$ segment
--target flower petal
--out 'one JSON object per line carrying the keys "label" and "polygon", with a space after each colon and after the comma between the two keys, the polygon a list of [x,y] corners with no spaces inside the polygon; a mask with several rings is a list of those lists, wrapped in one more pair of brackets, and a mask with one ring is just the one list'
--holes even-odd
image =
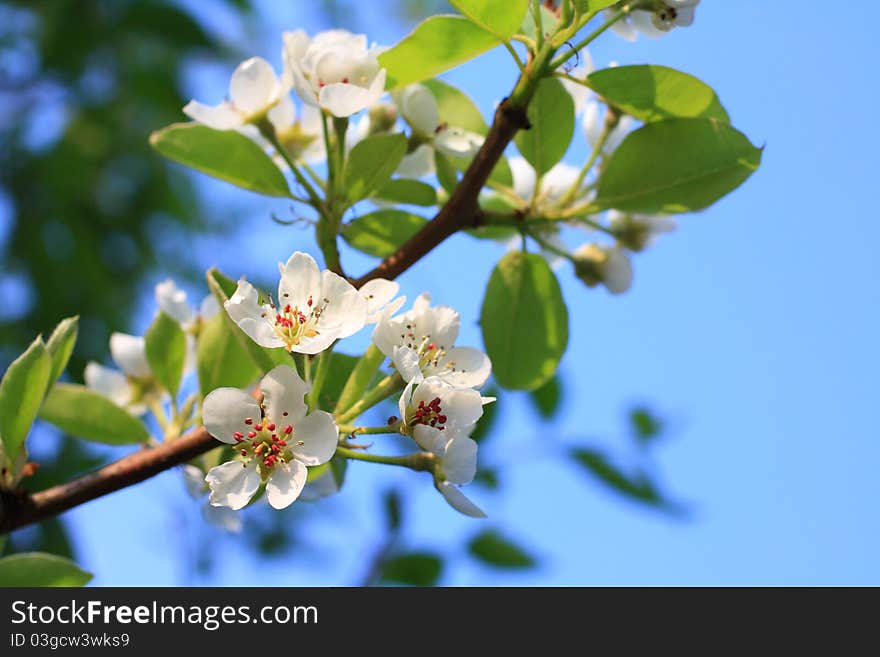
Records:
{"label": "flower petal", "polygon": [[473,388],[480,388],[485,384],[491,374],[491,362],[487,355],[478,349],[466,347],[447,348],[446,358],[439,364],[438,371],[431,370],[428,375],[439,374],[447,381],[456,387]]}
{"label": "flower petal", "polygon": [[275,333],[272,326],[264,315],[269,311],[264,307],[259,305],[259,292],[243,278],[238,284],[236,291],[231,298],[224,302],[224,307],[231,318],[252,340],[261,346],[272,348],[283,347],[285,343]]}
{"label": "flower petal", "polygon": [[202,506],[202,515],[207,522],[212,525],[230,533],[240,533],[243,527],[243,523],[240,514],[230,508],[219,506],[214,506],[210,504],[206,504]]}
{"label": "flower petal", "polygon": [[404,118],[415,131],[424,135],[431,136],[439,124],[439,118],[437,102],[434,96],[428,88],[420,84],[414,84],[406,87],[401,93],[399,99],[400,111]]}
{"label": "flower petal", "polygon": [[182,325],[189,324],[193,318],[193,311],[188,302],[186,292],[179,288],[172,279],[166,279],[155,286],[155,296],[157,304],[160,310]]}
{"label": "flower petal", "polygon": [[254,113],[266,109],[278,100],[280,89],[280,84],[273,68],[265,59],[258,57],[253,57],[241,63],[233,73],[230,84],[230,98],[236,107],[248,113]]}
{"label": "flower petal", "polygon": [[419,363],[419,356],[416,351],[408,347],[394,346],[392,359],[395,367],[404,381],[408,383],[412,381],[419,382],[424,378],[421,371]]}
{"label": "flower petal", "polygon": [[230,444],[237,444],[235,433],[244,434],[251,430],[251,426],[245,423],[245,418],[251,418],[255,423],[259,423],[261,416],[261,408],[252,397],[243,391],[235,388],[225,387],[210,392],[204,399],[202,410],[203,423],[210,434],[220,441]]}
{"label": "flower petal", "polygon": [[421,144],[412,152],[405,155],[398,166],[396,173],[403,177],[417,179],[426,177],[432,175],[435,171],[434,150],[429,144]]}
{"label": "flower petal", "polygon": [[299,343],[291,347],[292,352],[309,355],[315,355],[325,350],[331,346],[338,336],[335,331],[324,331],[315,336],[301,338]]}
{"label": "flower petal", "polygon": [[278,304],[282,307],[288,304],[299,307],[301,311],[307,312],[309,298],[315,303],[321,302],[321,272],[314,258],[309,254],[297,251],[292,254],[286,263],[278,266],[281,276],[278,295]]}
{"label": "flower petal", "polygon": [[436,485],[438,491],[443,495],[446,500],[454,509],[467,516],[477,518],[487,518],[486,514],[470,500],[454,485],[447,481],[444,481]]}
{"label": "flower petal", "polygon": [[324,270],[322,278],[321,291],[322,297],[319,302],[327,304],[322,313],[318,325],[320,331],[322,326],[333,327],[334,335],[339,338],[345,338],[362,329],[366,322],[367,310],[367,302],[347,280],[328,270]]}
{"label": "flower petal", "polygon": [[385,279],[378,278],[369,281],[359,289],[360,295],[366,300],[367,304],[368,322],[373,323],[377,322],[381,315],[381,311],[393,298],[399,292],[399,283]]}
{"label": "flower petal", "polygon": [[188,494],[194,499],[198,499],[202,497],[205,491],[205,473],[199,468],[193,465],[185,464],[182,470],[184,485]]}
{"label": "flower petal", "polygon": [[243,125],[244,121],[244,117],[229,103],[225,101],[215,106],[209,106],[196,101],[192,100],[183,109],[184,113],[195,121],[201,124],[216,130],[229,130],[237,128]]}
{"label": "flower petal", "polygon": [[278,365],[265,375],[260,383],[260,388],[264,395],[264,405],[268,420],[282,427],[288,424],[296,425],[306,414],[307,408],[303,398],[310,388],[309,384],[303,381],[298,374],[292,367],[285,365]]}
{"label": "flower petal", "polygon": [[107,397],[119,406],[125,407],[131,400],[131,390],[127,378],[117,370],[111,369],[94,362],[89,362],[86,366],[84,372],[84,379],[86,386]]}
{"label": "flower petal", "polygon": [[449,441],[449,436],[446,432],[424,424],[417,424],[413,429],[412,436],[421,449],[432,453],[442,458],[446,449],[446,445]]}
{"label": "flower petal", "polygon": [[212,468],[207,474],[205,479],[211,490],[208,502],[213,506],[222,506],[237,510],[245,507],[258,489],[261,481],[260,476],[253,461],[248,466],[238,461],[231,461]]}
{"label": "flower petal", "polygon": [[630,289],[633,278],[633,272],[631,262],[626,253],[620,249],[608,249],[608,257],[603,266],[603,282],[609,292],[615,295],[623,294]]}
{"label": "flower petal", "polygon": [[276,465],[269,477],[266,486],[266,496],[269,503],[275,509],[284,509],[297,499],[306,483],[308,471],[305,465],[294,459],[293,461]]}
{"label": "flower petal", "polygon": [[484,141],[484,137],[476,133],[453,127],[451,127],[439,132],[434,139],[434,145],[437,150],[446,155],[453,157],[460,157],[471,158],[478,152]]}
{"label": "flower petal", "polygon": [[145,342],[143,337],[116,332],[110,336],[110,349],[112,358],[116,362],[126,375],[136,378],[152,378],[152,372],[147,360],[145,350]]}
{"label": "flower petal", "polygon": [[448,441],[442,460],[443,471],[448,481],[459,485],[471,483],[475,475],[477,463],[477,442],[466,436],[458,436]]}
{"label": "flower petal", "polygon": [[335,453],[338,441],[338,428],[332,415],[324,411],[315,411],[299,421],[294,427],[293,440],[290,447],[296,459],[309,466],[320,465],[330,460]]}
{"label": "flower petal", "polygon": [[377,74],[368,88],[362,87],[355,84],[341,83],[333,83],[325,85],[319,92],[319,105],[337,117],[348,117],[374,104],[384,92],[386,72],[383,68]]}
{"label": "flower petal", "polygon": [[292,127],[296,119],[296,109],[291,97],[285,94],[278,103],[268,111],[267,116],[276,131],[282,132]]}

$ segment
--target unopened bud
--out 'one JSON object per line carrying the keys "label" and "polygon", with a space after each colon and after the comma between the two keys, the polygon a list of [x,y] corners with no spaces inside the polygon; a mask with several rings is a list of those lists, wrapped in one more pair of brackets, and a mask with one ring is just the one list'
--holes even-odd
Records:
{"label": "unopened bud", "polygon": [[589,287],[594,287],[602,283],[612,295],[622,294],[630,288],[632,281],[632,268],[628,255],[621,248],[603,246],[596,244],[585,244],[574,253],[575,274]]}
{"label": "unopened bud", "polygon": [[398,119],[398,115],[396,107],[390,103],[378,103],[370,108],[368,113],[370,126],[369,133],[371,135],[385,133],[391,131]]}

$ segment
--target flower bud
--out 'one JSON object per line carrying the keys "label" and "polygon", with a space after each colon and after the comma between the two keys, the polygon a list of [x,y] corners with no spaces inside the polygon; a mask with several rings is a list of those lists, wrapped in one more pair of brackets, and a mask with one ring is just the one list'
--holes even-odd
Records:
{"label": "flower bud", "polygon": [[626,252],[617,247],[609,247],[596,244],[585,244],[573,253],[576,275],[589,287],[595,287],[600,284],[604,285],[609,292],[616,295],[626,292],[631,287],[633,273],[631,263]]}
{"label": "flower bud", "polygon": [[640,252],[655,242],[661,233],[670,232],[676,228],[677,224],[673,217],[638,214],[626,214],[612,210],[610,214],[610,228],[620,245],[634,252]]}
{"label": "flower bud", "polygon": [[374,105],[370,107],[368,115],[370,128],[369,133],[371,135],[387,133],[393,129],[398,117],[397,109],[392,103],[382,102]]}

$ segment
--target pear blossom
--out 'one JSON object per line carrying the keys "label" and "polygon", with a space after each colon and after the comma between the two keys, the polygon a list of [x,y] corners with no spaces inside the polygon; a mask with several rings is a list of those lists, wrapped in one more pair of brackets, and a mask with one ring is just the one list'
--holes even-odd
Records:
{"label": "pear blossom", "polygon": [[185,366],[185,372],[193,371],[196,364],[196,336],[200,322],[208,321],[219,312],[219,305],[213,295],[206,295],[197,310],[189,304],[186,292],[180,288],[172,279],[166,279],[155,286],[154,295],[160,311],[177,321],[186,334],[187,346]]}
{"label": "pear blossom", "polygon": [[[319,109],[306,104],[298,115],[296,106],[290,96],[285,95],[276,106],[269,110],[267,116],[274,129],[278,141],[292,160],[303,161],[313,164],[321,162],[327,157],[323,138],[321,113]],[[282,166],[288,166],[280,157]]]}
{"label": "pear blossom", "polygon": [[485,354],[475,348],[454,346],[460,328],[460,314],[448,306],[431,306],[431,296],[424,292],[414,303],[412,309],[394,318],[388,307],[372,332],[372,340],[383,353],[392,359],[397,370],[405,381],[417,383],[426,377],[439,377],[453,385],[463,387],[481,387],[491,374],[491,362]]}
{"label": "pear blossom", "polygon": [[456,486],[448,481],[439,481],[434,484],[437,489],[443,496],[449,505],[461,513],[467,516],[477,518],[483,518],[487,517],[484,511],[475,504]]}
{"label": "pear blossom", "polygon": [[215,106],[208,106],[194,100],[190,101],[183,109],[184,113],[197,122],[217,130],[227,130],[238,129],[261,120],[288,92],[290,87],[281,82],[270,63],[259,57],[254,57],[243,62],[235,69],[230,82],[229,99]]}
{"label": "pear blossom", "polygon": [[303,102],[322,109],[337,117],[348,117],[374,104],[385,92],[386,70],[380,68],[377,57],[381,49],[377,47],[368,48],[366,36],[353,34],[345,30],[332,30],[321,32],[310,39],[303,30],[284,33],[284,56],[285,72],[283,77],[291,82]]}
{"label": "pear blossom", "polygon": [[427,145],[447,156],[470,158],[474,156],[482,145],[484,137],[476,133],[440,122],[437,100],[433,94],[426,86],[419,84],[412,84],[393,96],[400,114],[412,129],[414,139],[422,141],[422,145]]}
{"label": "pear blossom", "polygon": [[[699,0],[662,0],[654,10],[634,10],[611,26],[612,30],[627,41],[635,41],[639,33],[654,38],[661,36],[675,27],[680,26],[684,27],[692,25]],[[614,10],[608,9],[603,14],[607,21],[614,14]]]}
{"label": "pear blossom", "polygon": [[113,369],[90,361],[86,366],[84,373],[85,384],[89,387],[135,415],[145,414],[151,401],[161,400],[162,396],[146,357],[144,337],[115,332],[110,337],[111,358],[120,369]]}
{"label": "pear blossom", "polygon": [[359,289],[359,293],[367,303],[367,314],[366,323],[375,324],[382,318],[384,310],[387,306],[389,315],[393,314],[399,310],[406,301],[406,296],[394,298],[400,287],[398,283],[385,279],[377,278],[367,282]]}
{"label": "pear blossom", "polygon": [[[231,533],[240,533],[243,526],[240,514],[227,507],[215,507],[206,502],[201,508],[204,519],[210,524]],[[209,491],[205,481],[205,474],[201,468],[188,464],[183,466],[183,476],[185,488],[190,496],[196,500],[201,500]]]}
{"label": "pear blossom", "polygon": [[626,251],[618,247],[610,247],[592,243],[584,245],[574,252],[575,273],[587,286],[594,287],[600,284],[604,285],[611,294],[618,295],[628,291],[632,283],[633,272],[630,259]]}
{"label": "pear blossom", "polygon": [[660,235],[675,230],[678,222],[672,217],[664,215],[650,215],[646,214],[624,213],[613,209],[609,214],[610,229],[622,246],[635,252],[641,251],[656,242]]}
{"label": "pear blossom", "polygon": [[306,482],[308,467],[326,463],[335,453],[338,437],[338,430],[333,415],[323,411],[315,411],[308,415],[304,397],[310,388],[290,366],[280,365],[270,371],[259,383],[264,398],[260,404],[244,391],[233,388],[220,388],[209,393],[204,400],[202,414],[205,427],[212,436],[225,443],[234,445],[238,452],[237,459],[212,468],[205,478],[211,490],[209,501],[211,505],[228,507],[234,510],[242,509],[264,483],[269,504],[276,509],[284,509],[298,498]]}
{"label": "pear blossom", "polygon": [[272,348],[284,348],[288,351],[306,354],[317,354],[331,345],[336,339],[348,337],[362,328],[367,320],[368,302],[347,280],[328,270],[320,271],[314,259],[306,253],[296,252],[283,264],[279,263],[281,278],[278,290],[277,305],[271,301],[261,304],[259,292],[244,279],[240,280],[234,295],[223,304],[227,313],[244,332],[260,346]]}
{"label": "pear blossom", "polygon": [[[537,184],[537,176],[534,168],[523,157],[514,157],[509,160],[516,195],[537,208],[549,208],[558,203],[578,180],[580,173],[578,168],[563,162],[558,163],[551,168],[541,179],[539,188]],[[579,199],[579,195],[574,198]]]}

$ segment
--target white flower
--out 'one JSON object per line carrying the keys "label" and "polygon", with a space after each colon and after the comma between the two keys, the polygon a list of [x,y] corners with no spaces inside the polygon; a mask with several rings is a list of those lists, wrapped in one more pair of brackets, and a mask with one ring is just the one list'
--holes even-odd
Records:
{"label": "white flower", "polygon": [[484,511],[483,511],[461,492],[459,488],[448,481],[440,481],[435,483],[436,488],[444,497],[451,507],[465,515],[476,518],[483,518],[487,517]]}
{"label": "white flower", "polygon": [[628,249],[638,252],[655,243],[661,234],[671,232],[677,228],[677,221],[672,217],[664,215],[628,214],[613,209],[609,214],[610,229],[621,244]]}
{"label": "white flower", "polygon": [[146,357],[145,342],[143,337],[116,332],[110,336],[111,357],[121,371],[109,368],[94,362],[88,362],[84,372],[84,380],[88,387],[107,397],[116,404],[137,415],[146,413],[150,400],[161,398],[153,374]]}
{"label": "white flower", "polygon": [[196,121],[217,130],[228,130],[240,128],[259,120],[287,94],[289,86],[282,84],[271,65],[259,56],[244,61],[235,69],[230,82],[229,99],[215,106],[207,106],[192,99],[183,109],[184,113]]}
{"label": "white flower", "polygon": [[[514,157],[509,159],[514,185],[514,192],[527,203],[534,201],[535,208],[548,208],[559,202],[576,182],[580,174],[579,169],[563,162],[557,163],[541,178],[540,188],[536,189],[537,176],[533,167],[523,157]],[[581,199],[582,194],[574,196],[575,200]]]}
{"label": "white flower", "polygon": [[384,94],[386,71],[379,68],[377,47],[368,48],[365,35],[356,35],[344,30],[333,30],[322,32],[311,39],[301,30],[284,33],[284,46],[285,78],[290,80],[301,98],[307,104],[318,107],[338,117],[348,117],[372,105]]}
{"label": "white flower", "polygon": [[[604,105],[597,97],[591,96],[585,104],[582,120],[582,126],[588,143],[593,147],[598,144],[604,129],[607,109],[603,112]],[[636,125],[636,121],[633,117],[624,114],[619,117],[616,125],[610,132],[603,146],[603,152],[607,154],[615,151]]]}
{"label": "white flower", "polygon": [[196,334],[199,322],[208,321],[219,312],[219,305],[213,295],[206,295],[197,310],[189,305],[186,292],[178,287],[172,279],[166,279],[155,286],[154,293],[157,304],[160,310],[179,323],[182,329],[186,332],[187,348],[185,367],[185,372],[193,371],[196,364]]}
{"label": "white flower", "polygon": [[267,500],[273,508],[283,509],[296,500],[306,482],[308,466],[315,466],[327,462],[335,452],[339,433],[333,416],[323,411],[315,411],[308,415],[304,397],[310,388],[290,366],[278,365],[261,380],[260,387],[264,397],[260,405],[244,391],[233,388],[220,388],[209,393],[203,404],[203,421],[209,433],[222,442],[235,445],[239,452],[239,459],[211,468],[205,479],[211,490],[209,501],[213,506],[224,506],[236,510],[244,507],[257,491],[261,483],[265,483]]}
{"label": "white flower", "polygon": [[378,278],[367,281],[359,290],[359,294],[365,299],[367,306],[367,314],[366,323],[375,324],[382,318],[384,309],[388,307],[388,314],[392,315],[400,309],[406,300],[405,296],[394,298],[399,290],[399,284],[385,279]]}
{"label": "white flower", "polygon": [[[591,92],[589,88],[583,85],[566,78],[559,78],[562,84],[572,98],[575,106],[575,115],[580,114],[587,99]],[[582,62],[575,68],[570,71],[568,75],[579,80],[583,80],[591,73],[595,70],[593,61],[591,56],[587,49],[583,48],[579,53]]]}
{"label": "white flower", "polygon": [[[695,9],[700,0],[663,0],[664,6],[660,6],[655,11],[641,10],[633,11],[612,26],[612,30],[628,41],[635,41],[639,33],[654,38],[661,36],[676,26],[690,26],[693,22],[695,14]],[[615,11],[608,9],[603,13],[606,20],[613,15]]]}
{"label": "white flower", "polygon": [[491,374],[491,362],[485,354],[474,348],[453,346],[459,332],[460,315],[449,306],[430,306],[430,295],[424,293],[418,297],[410,310],[396,317],[392,317],[388,307],[374,330],[371,338],[382,353],[391,358],[404,380],[417,382],[426,377],[438,376],[453,385],[464,387],[481,387]]}
{"label": "white flower", "polygon": [[317,354],[331,345],[336,339],[348,337],[362,328],[367,320],[367,302],[349,282],[329,270],[320,271],[314,259],[308,254],[296,251],[285,264],[279,263],[281,278],[279,285],[277,305],[270,303],[260,304],[259,294],[255,288],[242,278],[236,291],[224,304],[226,311],[239,327],[259,345],[271,348],[283,347],[290,352]]}
{"label": "white flower", "polygon": [[[304,106],[299,117],[295,105],[290,96],[284,96],[279,103],[268,112],[268,118],[274,128],[278,141],[293,160],[316,164],[326,159],[326,152],[322,134],[322,119],[320,110],[310,105]],[[286,169],[286,162],[279,157],[279,165]]]}
{"label": "white flower", "polygon": [[590,288],[602,283],[610,293],[617,295],[628,291],[632,284],[633,272],[631,263],[628,255],[624,250],[617,247],[609,247],[596,244],[585,244],[573,253],[575,260],[575,274]]}
{"label": "white flower", "polygon": [[[240,515],[228,507],[216,507],[206,503],[202,505],[202,515],[208,523],[231,533],[239,533],[242,529],[243,525]],[[183,466],[183,472],[184,484],[189,495],[196,500],[202,499],[209,490],[205,481],[205,473],[196,466],[187,464]]]}

